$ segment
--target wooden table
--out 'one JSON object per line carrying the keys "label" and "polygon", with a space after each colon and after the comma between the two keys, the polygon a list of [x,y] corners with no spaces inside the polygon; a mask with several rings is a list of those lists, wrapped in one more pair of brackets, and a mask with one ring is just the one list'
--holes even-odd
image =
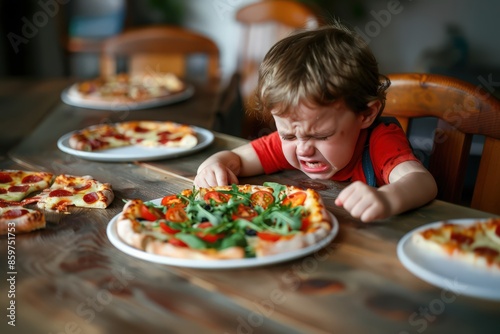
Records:
{"label": "wooden table", "polygon": [[[459,288],[460,278],[447,289],[436,287],[419,279],[403,267],[396,254],[397,243],[404,234],[417,226],[444,219],[490,217],[490,214],[439,201],[390,219],[370,224],[362,224],[334,205],[334,199],[345,184],[328,181],[313,181],[297,171],[242,179],[242,183],[260,184],[266,181],[317,187],[328,208],[339,219],[340,231],[332,243],[316,253],[291,261],[266,266],[241,269],[211,270],[169,266],[141,260],[123,253],[111,244],[106,233],[107,224],[123,207],[123,199],[135,198],[152,199],[190,187],[198,165],[213,152],[238,146],[246,141],[215,132],[215,141],[208,149],[180,158],[147,162],[98,162],[81,159],[57,150],[57,138],[68,132],[114,116],[111,112],[70,107],[59,102],[56,94],[48,99],[43,111],[37,110],[40,120],[33,131],[25,135],[22,141],[0,160],[0,168],[21,168],[79,175],[89,174],[98,179],[112,184],[116,198],[107,210],[71,208],[69,214],[47,213],[47,229],[15,235],[15,274],[10,275],[5,265],[0,294],[0,305],[3,310],[0,327],[1,333],[338,333],[497,333],[500,322],[500,302],[466,296]],[[133,112],[133,116],[155,119],[172,119],[210,128],[210,106],[216,94],[196,95],[192,100],[161,108]],[[15,327],[8,325],[8,308],[11,300],[15,301]],[[0,258],[6,264],[8,239],[3,236],[0,240]],[[29,104],[28,100],[13,102],[13,106]],[[14,287],[15,296],[8,297]]]}

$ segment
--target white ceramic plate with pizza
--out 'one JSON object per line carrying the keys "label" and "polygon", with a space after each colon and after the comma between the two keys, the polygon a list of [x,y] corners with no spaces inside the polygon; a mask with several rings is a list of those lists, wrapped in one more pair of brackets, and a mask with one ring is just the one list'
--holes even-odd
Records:
{"label": "white ceramic plate with pizza", "polygon": [[193,86],[189,84],[186,84],[185,88],[181,91],[160,97],[139,101],[102,100],[91,99],[87,99],[81,96],[76,88],[77,83],[63,90],[61,94],[61,99],[66,104],[78,107],[103,110],[113,110],[117,111],[136,110],[152,108],[171,104],[183,101],[189,98],[193,95],[195,90]]}
{"label": "white ceramic plate with pizza", "polygon": [[[284,262],[299,258],[304,257],[320,250],[328,245],[336,236],[338,232],[339,226],[338,222],[335,216],[329,212],[332,222],[332,228],[327,236],[314,245],[293,251],[259,258],[232,259],[224,260],[207,260],[185,259],[175,258],[153,254],[137,249],[125,243],[119,236],[117,232],[117,220],[120,215],[116,215],[109,223],[107,227],[107,235],[111,243],[119,250],[131,256],[147,261],[162,264],[190,268],[213,269],[228,269],[254,267],[267,265]],[[150,202],[159,203],[162,199],[157,199]]]}
{"label": "white ceramic plate with pizza", "polygon": [[[440,226],[444,222],[434,222],[417,228],[407,233],[398,243],[397,252],[399,259],[406,268],[415,275],[425,281],[456,294],[495,300],[500,300],[500,273],[483,268],[477,267],[454,258],[442,254],[434,253],[419,247],[412,240],[412,235],[416,232],[430,228],[435,228]],[[478,219],[458,219],[456,220],[447,220],[446,223],[461,224],[467,225],[478,221]]]}
{"label": "white ceramic plate with pizza", "polygon": [[198,142],[193,148],[172,148],[168,147],[164,148],[149,147],[134,145],[97,151],[87,151],[77,150],[70,147],[69,142],[70,137],[75,131],[66,134],[59,138],[57,145],[60,150],[66,153],[85,159],[97,161],[112,162],[141,161],[150,161],[170,158],[174,158],[194,153],[210,145],[214,140],[214,135],[210,130],[194,126],[190,126],[195,130]]}

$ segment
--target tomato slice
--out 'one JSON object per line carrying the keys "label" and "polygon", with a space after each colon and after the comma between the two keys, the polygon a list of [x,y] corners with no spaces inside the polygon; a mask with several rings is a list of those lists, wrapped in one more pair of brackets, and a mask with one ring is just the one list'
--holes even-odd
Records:
{"label": "tomato slice", "polygon": [[264,190],[260,190],[252,194],[250,198],[251,201],[254,206],[258,205],[265,209],[274,202],[274,198],[273,194],[269,192]]}
{"label": "tomato slice", "polygon": [[186,243],[179,239],[173,238],[171,238],[167,241],[174,246],[179,247],[188,247],[188,245]]}
{"label": "tomato slice", "polygon": [[307,231],[311,225],[311,223],[307,217],[302,219],[302,224],[300,230],[301,231]]}
{"label": "tomato slice", "polygon": [[231,197],[230,195],[226,194],[216,191],[209,191],[204,195],[204,199],[207,204],[210,204],[211,200],[212,200],[217,203],[227,203]]}
{"label": "tomato slice", "polygon": [[[200,232],[195,233],[197,234],[195,235],[204,241],[209,243],[213,243],[220,239],[224,238],[226,234],[222,233],[216,234]],[[203,222],[198,225],[198,229],[199,228],[203,229],[213,227],[212,223],[208,222]]]}
{"label": "tomato slice", "polygon": [[296,192],[289,195],[284,199],[282,203],[284,206],[289,205],[292,207],[303,205],[307,196],[306,192],[301,191],[297,192]]}
{"label": "tomato slice", "polygon": [[170,226],[164,222],[160,222],[160,228],[161,228],[163,232],[170,234],[175,234],[179,232],[181,232],[181,230],[175,229]]}
{"label": "tomato slice", "polygon": [[172,222],[184,222],[188,220],[189,219],[184,209],[181,205],[175,205],[166,210],[165,217],[168,220]]}
{"label": "tomato slice", "polygon": [[244,204],[239,204],[235,213],[232,214],[232,218],[233,220],[240,219],[251,220],[257,216],[258,214],[255,210],[248,206],[242,205]]}
{"label": "tomato slice", "polygon": [[182,203],[181,199],[177,197],[177,195],[173,194],[175,195],[170,195],[163,197],[161,201],[161,205],[166,206],[170,206],[174,204],[182,204]]}
{"label": "tomato slice", "polygon": [[143,204],[141,207],[141,217],[149,221],[155,221],[160,218],[162,216],[159,211],[154,208],[149,207]]}
{"label": "tomato slice", "polygon": [[257,232],[257,236],[261,239],[266,241],[270,241],[275,242],[281,239],[283,237],[280,235],[275,233],[269,232]]}

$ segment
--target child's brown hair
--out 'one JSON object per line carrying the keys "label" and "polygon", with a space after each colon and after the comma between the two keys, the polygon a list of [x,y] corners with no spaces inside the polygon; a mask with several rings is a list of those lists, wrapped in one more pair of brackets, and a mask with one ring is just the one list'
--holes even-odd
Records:
{"label": "child's brown hair", "polygon": [[324,106],[328,105],[340,99],[344,100],[348,108],[357,113],[365,111],[369,102],[376,100],[380,100],[384,106],[386,90],[390,84],[389,79],[379,73],[377,61],[365,41],[358,35],[339,23],[336,23],[313,30],[302,31],[281,40],[274,45],[266,55],[259,69],[259,79],[255,97],[256,111],[261,116],[268,116],[271,112],[275,115],[281,115],[291,111],[301,103]]}

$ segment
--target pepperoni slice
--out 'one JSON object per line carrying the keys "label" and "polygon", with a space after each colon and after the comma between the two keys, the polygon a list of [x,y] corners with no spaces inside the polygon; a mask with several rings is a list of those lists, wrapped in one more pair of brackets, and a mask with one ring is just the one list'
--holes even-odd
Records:
{"label": "pepperoni slice", "polygon": [[87,204],[91,204],[95,202],[99,199],[99,197],[96,192],[92,192],[88,194],[86,194],[83,198],[83,199]]}
{"label": "pepperoni slice", "polygon": [[139,126],[136,126],[134,130],[136,132],[141,133],[145,133],[149,132],[149,129],[143,128]]}
{"label": "pepperoni slice", "polygon": [[43,180],[43,178],[38,175],[28,175],[22,179],[21,183],[35,183],[39,182]]}
{"label": "pepperoni slice", "polygon": [[73,193],[67,190],[63,189],[58,189],[54,190],[49,193],[49,197],[57,197],[72,196],[73,194]]}
{"label": "pepperoni slice", "polygon": [[0,173],[0,183],[8,183],[13,181],[12,177],[9,175],[5,173]]}
{"label": "pepperoni slice", "polygon": [[91,182],[87,182],[86,184],[79,187],[74,187],[74,189],[77,193],[78,192],[88,189],[92,186]]}
{"label": "pepperoni slice", "polygon": [[487,257],[495,257],[499,255],[500,255],[500,253],[499,251],[494,249],[487,246],[480,246],[473,249],[474,252],[479,255],[483,255]]}
{"label": "pepperoni slice", "polygon": [[452,233],[451,236],[451,240],[453,240],[457,242],[458,244],[462,244],[471,245],[474,241],[475,240],[471,237],[467,236],[463,234],[457,233]]}
{"label": "pepperoni slice", "polygon": [[495,230],[495,234],[499,237],[500,237],[500,224],[498,224]]}
{"label": "pepperoni slice", "polygon": [[8,188],[8,191],[11,192],[25,192],[29,190],[30,186],[28,185],[23,185],[21,186],[12,186]]}
{"label": "pepperoni slice", "polygon": [[6,194],[7,192],[8,191],[4,188],[0,188],[0,194]]}
{"label": "pepperoni slice", "polygon": [[13,209],[6,212],[2,215],[2,218],[7,219],[12,219],[20,217],[28,213],[29,211],[25,209]]}

